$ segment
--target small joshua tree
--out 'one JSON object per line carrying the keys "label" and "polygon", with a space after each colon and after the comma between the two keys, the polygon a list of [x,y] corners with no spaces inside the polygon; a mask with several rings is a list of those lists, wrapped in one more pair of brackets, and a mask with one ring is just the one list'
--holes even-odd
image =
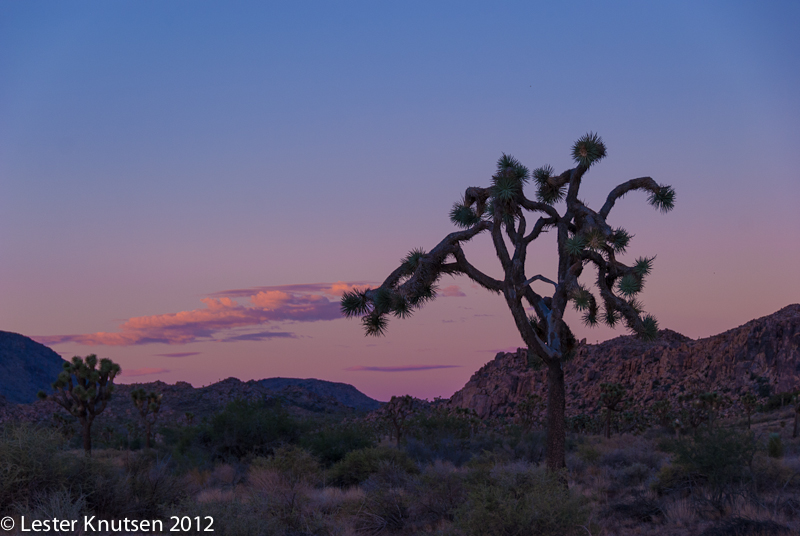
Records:
{"label": "small joshua tree", "polygon": [[660,426],[664,427],[668,427],[673,420],[673,415],[671,403],[668,399],[662,399],[653,403],[651,407],[651,412]]}
{"label": "small joshua tree", "polygon": [[518,420],[526,431],[532,431],[534,427],[539,421],[539,410],[542,404],[542,398],[537,394],[529,394],[516,406],[517,416]]}
{"label": "small joshua tree", "polygon": [[755,410],[757,403],[757,397],[753,393],[749,392],[744,394],[740,397],[740,401],[744,409],[747,416],[747,425],[748,431],[751,427],[751,416]]}
{"label": "small joshua tree", "polygon": [[63,370],[52,385],[54,393],[48,396],[43,390],[38,393],[40,399],[53,401],[65,409],[79,420],[82,426],[83,440],[83,447],[86,455],[91,456],[91,427],[96,416],[103,412],[112,394],[114,386],[113,381],[122,368],[107,358],[99,359],[99,368],[96,354],[91,354],[83,358],[76,356],[69,362],[64,363]]}
{"label": "small joshua tree", "polygon": [[403,396],[394,396],[382,407],[382,416],[390,425],[394,432],[397,446],[400,446],[401,439],[407,427],[408,421],[415,409],[414,399],[408,394]]}
{"label": "small joshua tree", "polygon": [[[650,204],[665,213],[673,208],[675,193],[672,187],[658,184],[650,176],[632,179],[613,188],[599,210],[593,210],[577,196],[587,170],[606,156],[606,146],[598,135],[589,133],[576,141],[572,148],[572,156],[577,166],[556,176],[551,166],[543,166],[531,172],[512,156],[504,155],[499,159],[489,187],[467,187],[462,199],[453,206],[449,217],[461,230],[449,234],[430,251],[415,249],[409,253],[379,287],[344,293],[341,302],[342,312],[347,317],[360,316],[367,335],[381,336],[385,333],[389,315],[404,318],[436,296],[436,284],[443,275],[465,275],[485,289],[503,296],[526,347],[529,366],[546,366],[548,379],[547,422],[547,468],[555,472],[565,467],[565,402],[564,365],[575,355],[578,343],[563,317],[570,304],[583,313],[585,324],[593,326],[603,322],[613,327],[621,323],[645,340],[655,339],[658,331],[656,319],[645,312],[637,296],[643,289],[645,277],[652,271],[654,257],[642,257],[627,265],[620,260],[633,236],[624,229],[611,227],[607,220],[616,202],[631,191],[648,191]],[[462,244],[485,232],[489,232],[503,275],[495,278],[479,270],[467,260]],[[551,278],[541,274],[530,276],[526,273],[528,246],[545,235],[556,237],[558,259],[557,268]],[[594,292],[579,279],[587,266],[595,269]],[[533,179],[536,200],[528,198],[522,190]],[[547,286],[551,294],[534,287],[536,283]],[[555,207],[561,201],[564,209],[560,211]]]}
{"label": "small joshua tree", "polygon": [[144,389],[140,389],[134,390],[131,394],[132,399],[141,417],[145,424],[146,442],[146,448],[150,450],[151,446],[152,425],[154,425],[161,405],[162,395],[154,392],[146,393]]}
{"label": "small joshua tree", "polygon": [[622,410],[621,404],[625,401],[626,389],[621,385],[617,383],[601,383],[600,403],[605,408],[606,412],[605,434],[606,438],[611,438],[611,427],[612,413]]}

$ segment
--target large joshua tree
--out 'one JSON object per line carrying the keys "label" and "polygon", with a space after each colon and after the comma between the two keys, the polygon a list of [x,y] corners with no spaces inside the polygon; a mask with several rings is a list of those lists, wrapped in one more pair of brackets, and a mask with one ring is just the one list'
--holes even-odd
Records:
{"label": "large joshua tree", "polygon": [[87,456],[91,456],[91,426],[96,416],[102,413],[111,397],[114,387],[113,382],[116,376],[121,370],[119,365],[107,358],[99,359],[99,369],[97,355],[91,354],[84,359],[78,356],[73,357],[72,360],[63,364],[63,370],[52,385],[54,393],[48,396],[43,390],[38,393],[39,397],[44,400],[51,400],[64,408],[81,422],[82,427],[84,452]]}
{"label": "large joshua tree", "polygon": [[[644,190],[649,194],[649,203],[664,213],[673,208],[675,193],[672,187],[658,184],[650,177],[635,178],[617,186],[609,193],[601,210],[593,210],[578,198],[582,180],[589,169],[606,156],[606,147],[598,135],[590,132],[573,143],[572,156],[577,166],[556,176],[550,166],[541,167],[531,172],[512,156],[502,155],[489,187],[469,187],[450,212],[451,221],[462,229],[448,235],[429,252],[417,248],[410,252],[379,287],[344,293],[341,302],[342,313],[347,317],[360,316],[367,335],[379,336],[385,333],[388,315],[404,318],[436,296],[437,282],[442,275],[464,275],[491,292],[502,294],[526,347],[529,365],[536,368],[545,365],[548,375],[547,416],[547,467],[553,471],[565,467],[565,401],[564,364],[576,354],[577,341],[563,317],[569,304],[583,312],[583,321],[591,327],[601,322],[613,327],[622,322],[635,334],[649,341],[657,336],[657,321],[652,315],[646,314],[637,298],[653,265],[654,257],[642,257],[627,265],[620,260],[632,237],[626,230],[610,226],[606,221],[617,200],[631,191]],[[530,276],[526,273],[527,250],[530,244],[549,230],[555,230],[559,263],[554,275],[537,274]],[[461,244],[482,233],[490,234],[502,271],[502,278],[495,278],[479,270],[467,260]],[[588,266],[597,270],[593,285],[582,284],[580,277]],[[533,178],[536,200],[529,199],[522,190]]]}

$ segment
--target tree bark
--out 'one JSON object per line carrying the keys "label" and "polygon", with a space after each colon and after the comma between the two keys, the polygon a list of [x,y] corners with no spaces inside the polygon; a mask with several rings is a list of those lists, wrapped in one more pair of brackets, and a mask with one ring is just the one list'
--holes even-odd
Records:
{"label": "tree bark", "polygon": [[564,374],[560,361],[556,360],[548,364],[548,397],[547,418],[548,424],[546,465],[550,471],[559,471],[566,467],[565,458],[565,436],[566,432],[565,421],[565,389]]}
{"label": "tree bark", "polygon": [[83,446],[86,456],[91,456],[91,450],[92,446],[91,441],[91,421],[86,418],[82,418],[83,432]]}
{"label": "tree bark", "polygon": [[150,449],[151,447],[151,423],[147,421],[145,421],[146,425],[146,449]]}

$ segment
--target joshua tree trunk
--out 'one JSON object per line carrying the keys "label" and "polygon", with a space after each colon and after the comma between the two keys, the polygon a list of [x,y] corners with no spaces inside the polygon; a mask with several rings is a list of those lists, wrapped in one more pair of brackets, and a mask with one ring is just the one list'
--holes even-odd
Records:
{"label": "joshua tree trunk", "polygon": [[152,425],[150,422],[146,421],[146,449],[150,449],[151,447],[151,429]]}
{"label": "joshua tree trunk", "polygon": [[91,439],[91,429],[92,421],[88,418],[82,418],[81,420],[83,431],[83,446],[86,456],[91,457],[92,442]]}
{"label": "joshua tree trunk", "polygon": [[546,464],[548,469],[552,471],[558,471],[566,467],[565,458],[565,392],[564,373],[560,361],[555,361],[548,366],[548,396],[547,419],[547,443]]}

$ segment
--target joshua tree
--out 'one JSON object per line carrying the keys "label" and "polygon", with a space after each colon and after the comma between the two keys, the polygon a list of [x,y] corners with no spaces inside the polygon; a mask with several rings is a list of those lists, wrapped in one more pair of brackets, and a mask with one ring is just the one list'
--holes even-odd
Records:
{"label": "joshua tree", "polygon": [[78,419],[82,425],[83,441],[84,450],[87,456],[91,456],[91,426],[96,416],[103,412],[114,389],[113,380],[121,370],[120,366],[107,358],[100,359],[97,369],[98,360],[96,354],[91,354],[83,358],[76,356],[69,362],[64,363],[63,370],[52,385],[54,393],[48,396],[43,390],[38,393],[39,397],[44,400],[51,400],[61,406]]}
{"label": "joshua tree", "polygon": [[606,410],[606,419],[605,434],[606,438],[611,438],[611,423],[612,413],[621,410],[620,404],[625,400],[626,390],[622,385],[615,383],[601,383],[601,388],[600,403]]}
{"label": "joshua tree", "polygon": [[[643,288],[645,276],[651,273],[654,257],[643,257],[628,265],[619,260],[633,236],[623,229],[611,227],[606,220],[618,199],[633,190],[648,191],[650,204],[665,213],[673,208],[675,193],[671,187],[660,185],[649,177],[634,178],[613,188],[600,210],[594,211],[578,198],[580,186],[586,172],[606,155],[606,147],[598,135],[590,133],[576,141],[571,152],[577,166],[556,176],[550,166],[540,167],[532,173],[512,156],[502,155],[489,187],[468,187],[462,199],[455,203],[450,213],[451,221],[463,229],[448,235],[430,251],[414,249],[378,288],[346,292],[340,304],[346,317],[360,316],[367,335],[385,334],[388,315],[404,318],[436,296],[436,283],[442,275],[464,275],[491,292],[502,294],[527,349],[528,362],[532,367],[546,366],[548,374],[547,429],[547,467],[553,471],[565,467],[565,402],[564,363],[574,356],[578,343],[563,318],[569,303],[584,314],[583,319],[590,327],[602,322],[614,326],[622,322],[634,333],[649,341],[657,336],[657,321],[652,315],[646,315],[636,297]],[[557,243],[558,263],[554,276],[526,275],[527,247],[548,230],[554,230]],[[484,232],[489,232],[502,270],[499,280],[479,270],[468,261],[461,244]],[[600,299],[579,279],[588,264],[596,269],[595,287]],[[537,200],[529,199],[522,191],[532,176]],[[550,294],[534,289],[535,282],[548,287]],[[563,200],[561,212],[554,206]],[[533,309],[530,317],[526,305]]]}
{"label": "joshua tree", "polygon": [[651,412],[660,426],[665,427],[669,426],[673,419],[672,407],[670,401],[666,399],[662,399],[653,403],[651,407]]}
{"label": "joshua tree", "polygon": [[146,438],[146,449],[151,448],[151,437],[152,427],[155,423],[162,399],[162,395],[154,392],[146,393],[144,389],[140,388],[131,393],[132,400],[137,408],[140,415],[145,424]]}
{"label": "joshua tree", "polygon": [[754,411],[756,407],[757,401],[757,397],[752,393],[749,392],[741,395],[740,400],[747,416],[747,423],[748,431],[751,427],[751,416]]}
{"label": "joshua tree", "polygon": [[520,423],[526,431],[532,431],[538,420],[538,415],[542,402],[542,398],[537,394],[528,394],[516,407],[517,413],[517,417]]}
{"label": "joshua tree", "polygon": [[395,433],[396,443],[398,447],[400,446],[401,438],[407,426],[407,422],[413,413],[415,408],[414,399],[408,394],[403,396],[394,396],[386,403],[382,409],[382,413],[384,418],[392,427]]}

